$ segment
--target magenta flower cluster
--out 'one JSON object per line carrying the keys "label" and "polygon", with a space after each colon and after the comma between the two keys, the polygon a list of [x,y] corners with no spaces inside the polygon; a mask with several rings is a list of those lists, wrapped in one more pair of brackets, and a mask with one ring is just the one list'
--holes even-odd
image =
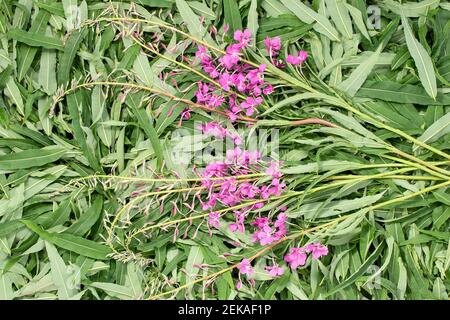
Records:
{"label": "magenta flower cluster", "polygon": [[[290,248],[289,253],[284,256],[284,261],[289,264],[291,269],[296,269],[301,266],[305,265],[309,254],[311,255],[313,259],[317,259],[328,254],[328,248],[320,243],[316,242],[307,245],[303,247],[298,247]],[[245,275],[250,277],[254,274],[254,270],[249,259],[245,258],[236,266],[239,271],[239,281],[236,286],[239,290],[242,286],[241,275]],[[284,274],[284,268],[279,266],[279,265],[275,263],[271,266],[266,266],[265,269],[271,277],[276,277],[280,276]],[[266,220],[260,220],[261,227],[266,224]],[[250,278],[249,280],[252,285],[255,282]]]}
{"label": "magenta flower cluster", "polygon": [[[226,47],[224,55],[215,60],[207,51],[206,47],[199,45],[195,55],[199,60],[203,71],[207,73],[212,79],[220,84],[221,88],[219,89],[212,85],[202,82],[198,82],[198,89],[195,94],[197,103],[202,104],[214,109],[226,105],[225,111],[231,121],[236,120],[238,116],[245,114],[247,116],[253,116],[256,112],[257,107],[262,104],[263,100],[262,95],[268,95],[273,92],[273,86],[264,82],[264,72],[267,66],[262,63],[257,69],[242,61],[243,50],[250,45],[251,37],[250,30],[246,29],[243,31],[239,30],[235,31],[234,36],[235,43],[231,44]],[[237,92],[241,95],[239,98]]]}
{"label": "magenta flower cluster", "polygon": [[320,243],[316,242],[317,243],[312,243],[307,245],[303,247],[290,248],[289,254],[285,255],[284,259],[289,265],[293,270],[301,266],[305,265],[309,252],[315,260],[319,258],[328,254],[328,248]]}
{"label": "magenta flower cluster", "polygon": [[307,52],[302,50],[297,53],[297,55],[288,55],[286,58],[286,62],[293,65],[300,65],[308,58],[308,54]]}
{"label": "magenta flower cluster", "polygon": [[[270,183],[262,184],[258,185],[247,180],[237,179],[236,176],[244,177],[253,173],[260,173],[262,166],[261,155],[259,151],[246,151],[237,147],[227,151],[225,162],[215,162],[208,165],[202,173],[202,186],[207,188],[208,192],[205,200],[199,197],[203,210],[210,210],[208,225],[218,228],[220,227],[220,216],[216,211],[218,205],[229,207],[260,198],[266,199],[272,196],[281,195],[285,187],[285,183],[280,183],[281,174],[278,170],[278,165],[272,162],[266,171],[271,173],[272,179]],[[262,208],[263,204],[261,201],[247,206],[239,210],[232,211],[236,222],[229,224],[230,230],[234,232],[245,232],[245,224],[246,218],[251,210]],[[276,230],[267,225],[273,231],[270,237],[274,239],[285,234],[284,220],[281,215],[274,226]],[[268,237],[260,240],[264,242],[270,241]],[[270,232],[266,230],[267,235]]]}
{"label": "magenta flower cluster", "polygon": [[254,221],[249,224],[256,226],[257,230],[253,233],[252,238],[252,242],[259,242],[259,244],[263,246],[268,245],[274,242],[279,240],[287,234],[286,223],[287,215],[283,213],[279,213],[277,217],[276,221],[272,223],[269,218],[265,217],[259,217]]}

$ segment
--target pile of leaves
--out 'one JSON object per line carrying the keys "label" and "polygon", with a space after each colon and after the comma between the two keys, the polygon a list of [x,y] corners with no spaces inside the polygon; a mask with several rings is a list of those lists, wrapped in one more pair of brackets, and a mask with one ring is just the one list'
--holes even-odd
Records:
{"label": "pile of leaves", "polygon": [[[3,0],[0,5],[0,299],[448,299],[450,253],[450,4],[439,0],[408,1],[318,0],[165,0],[113,1],[75,0]],[[173,156],[181,145],[200,154],[229,137],[240,147],[228,150],[226,161],[219,163],[214,154],[200,165]],[[279,133],[264,148],[278,147],[268,160],[248,146],[249,133],[272,129]],[[205,143],[173,134],[181,131],[192,135],[198,126],[213,137]],[[245,86],[230,86],[224,75],[243,75]]]}

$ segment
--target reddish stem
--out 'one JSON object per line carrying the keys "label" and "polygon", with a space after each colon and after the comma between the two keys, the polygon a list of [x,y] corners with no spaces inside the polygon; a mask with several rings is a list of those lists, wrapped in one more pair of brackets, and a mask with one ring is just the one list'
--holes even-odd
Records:
{"label": "reddish stem", "polygon": [[322,119],[318,118],[307,118],[309,119],[305,119],[293,121],[290,123],[294,126],[297,126],[311,124],[317,124],[329,127],[333,127],[334,128],[338,127],[338,126],[332,123]]}

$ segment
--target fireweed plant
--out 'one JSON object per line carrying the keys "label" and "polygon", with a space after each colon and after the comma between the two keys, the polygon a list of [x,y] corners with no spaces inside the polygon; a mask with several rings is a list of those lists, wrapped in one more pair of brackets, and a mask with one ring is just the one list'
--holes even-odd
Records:
{"label": "fireweed plant", "polygon": [[[448,6],[435,2],[419,7],[412,3],[396,4],[382,1],[384,30],[366,30],[364,1],[314,1],[311,7],[299,1],[212,1],[194,2],[180,0],[159,9],[127,3],[78,3],[74,11],[69,5],[26,1],[20,7],[6,1],[0,5],[0,84],[5,96],[1,98],[0,137],[0,234],[1,298],[158,299],[270,299],[347,298],[362,299],[447,298],[448,294],[450,156],[448,152],[448,47]],[[201,155],[210,146],[225,145],[224,154],[214,154],[187,165],[171,154],[180,144]],[[251,135],[265,129],[278,129],[280,134],[266,145],[251,144]],[[199,144],[187,136],[175,140],[173,133],[182,129],[189,133],[200,132],[206,143]],[[267,150],[276,145],[278,152],[269,155]]]}

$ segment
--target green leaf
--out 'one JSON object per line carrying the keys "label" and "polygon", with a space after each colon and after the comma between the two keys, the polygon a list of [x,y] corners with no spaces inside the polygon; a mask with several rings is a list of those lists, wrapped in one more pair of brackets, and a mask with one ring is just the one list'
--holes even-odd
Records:
{"label": "green leaf", "polygon": [[112,283],[102,282],[94,282],[90,284],[89,285],[89,286],[100,289],[104,291],[109,295],[113,297],[120,298],[118,299],[130,300],[134,297],[132,289],[128,287]]}
{"label": "green leaf", "polygon": [[397,83],[392,81],[367,81],[359,90],[356,95],[358,97],[364,97],[383,100],[384,101],[425,105],[450,105],[450,95],[438,93],[435,99],[430,98],[427,93],[422,87],[418,86]]}
{"label": "green leaf", "polygon": [[[191,282],[195,280],[200,270],[201,269],[197,266],[200,265],[203,261],[203,256],[201,248],[197,246],[192,246],[190,249],[188,257],[186,263],[186,281],[187,283]],[[189,286],[188,290],[193,287]]]}
{"label": "green leaf", "polygon": [[98,161],[94,153],[92,152],[87,143],[84,131],[81,127],[81,120],[79,112],[79,108],[81,109],[83,105],[80,98],[79,92],[71,94],[67,96],[67,104],[72,121],[72,127],[74,134],[75,139],[80,147],[83,153],[89,162],[93,169],[99,172],[104,172]]}
{"label": "green leaf", "polygon": [[64,148],[54,146],[50,147],[46,147],[41,149],[37,149],[27,150],[15,153],[0,156],[0,170],[11,170],[24,169],[38,166],[42,166],[46,164],[54,162],[60,159],[60,158],[68,151]]}
{"label": "green leaf", "polygon": [[5,89],[4,91],[6,96],[11,99],[12,103],[17,107],[19,114],[24,115],[25,115],[24,105],[23,101],[22,96],[16,83],[13,77],[10,77],[8,83],[7,81]]}
{"label": "green leaf", "polygon": [[70,283],[69,274],[67,267],[58,252],[56,248],[49,242],[45,241],[45,245],[50,263],[51,269],[51,273],[54,285],[58,288],[58,297],[62,300],[66,300],[73,296],[76,292],[76,290],[70,287]]}
{"label": "green leaf", "polygon": [[252,35],[252,40],[254,46],[256,43],[256,38],[259,26],[258,21],[258,13],[257,8],[258,10],[258,4],[257,0],[251,0],[251,4],[249,9],[248,18],[247,28],[251,31]]}
{"label": "green leaf", "polygon": [[202,17],[207,18],[213,20],[215,20],[217,16],[218,15],[205,4],[206,3],[195,1],[189,1],[188,3],[190,7]]}
{"label": "green leaf", "polygon": [[426,16],[427,13],[434,9],[438,7],[441,0],[422,0],[418,2],[408,2],[400,3],[396,1],[392,0],[384,0],[383,5],[390,10],[395,13],[399,15],[403,14],[407,17],[415,17]]}
{"label": "green leaf", "polygon": [[176,0],[176,5],[182,18],[186,22],[189,33],[199,39],[202,39],[205,33],[205,29],[200,21],[199,17],[194,13],[185,0]]}
{"label": "green leaf", "polygon": [[366,25],[364,21],[363,16],[360,10],[354,7],[347,3],[344,4],[347,8],[356,26],[364,37],[371,42],[371,38],[369,34],[368,33]]}
{"label": "green leaf", "polygon": [[29,229],[37,234],[43,239],[59,247],[79,254],[88,257],[95,259],[102,260],[107,260],[107,255],[111,253],[111,249],[108,247],[97,242],[85,239],[74,235],[61,233],[62,234],[55,233],[51,233],[44,230],[32,221],[26,220],[20,220]]}
{"label": "green leaf", "polygon": [[407,46],[409,51],[415,62],[416,67],[417,67],[420,80],[427,93],[434,99],[436,99],[437,93],[436,74],[435,76],[434,66],[430,57],[425,49],[418,40],[416,40],[407,19],[403,13],[402,13],[401,17]]}
{"label": "green leaf", "polygon": [[97,222],[101,215],[103,206],[103,198],[99,196],[95,198],[93,203],[86,212],[83,212],[79,219],[64,232],[75,235],[82,236],[90,230],[93,225]]}
{"label": "green leaf", "polygon": [[[18,47],[18,80],[21,81],[27,73],[33,62],[36,55],[39,49],[28,45],[23,44]],[[45,34],[46,28],[51,16],[48,12],[44,10],[40,10],[33,21],[29,32],[35,34]]]}
{"label": "green leaf", "polygon": [[358,269],[344,281],[340,283],[325,294],[325,297],[328,297],[342,290],[350,285],[356,281],[360,277],[365,273],[366,273],[368,269],[376,260],[381,253],[385,246],[384,242],[379,244],[377,248],[374,251]]}
{"label": "green leaf", "polygon": [[18,29],[13,29],[9,31],[8,35],[13,39],[26,44],[30,46],[37,47],[41,47],[49,49],[54,49],[58,50],[63,51],[64,47],[62,42],[60,40],[53,37],[50,37],[35,33],[28,32]]}
{"label": "green leaf", "polygon": [[381,45],[377,50],[377,51],[372,53],[367,57],[365,59],[352,73],[347,79],[338,85],[338,88],[350,95],[352,97],[357,93],[360,88],[364,83],[371,72],[377,61],[381,52]]}
{"label": "green leaf", "polygon": [[64,51],[60,59],[58,67],[58,84],[67,84],[70,78],[71,70],[75,58],[82,41],[88,33],[89,30],[86,28],[85,28],[71,32],[65,44]]}
{"label": "green leaf", "polygon": [[39,82],[43,89],[48,95],[52,95],[56,92],[57,88],[56,73],[55,68],[56,70],[56,52],[53,50],[43,49],[41,56],[39,72]]}
{"label": "green leaf", "polygon": [[0,300],[12,300],[15,296],[15,292],[13,291],[12,282],[8,273],[0,272]]}
{"label": "green leaf", "polygon": [[314,28],[318,32],[323,34],[331,40],[336,41],[340,41],[339,35],[336,29],[333,27],[328,19],[322,15],[314,11],[300,1],[294,0],[281,0],[282,3],[293,13],[302,21],[308,24],[315,23]]}
{"label": "green leaf", "polygon": [[144,131],[147,137],[150,141],[156,156],[158,160],[157,164],[158,168],[161,168],[164,158],[162,146],[156,131],[154,127],[153,122],[149,113],[143,108],[141,108],[137,105],[135,100],[130,98],[130,99],[127,98],[126,102],[132,109],[134,114],[137,118],[138,122],[140,126]]}
{"label": "green leaf", "polygon": [[[418,139],[420,141],[429,144],[436,141],[443,136],[449,133],[450,133],[450,113],[447,113],[442,117],[432,124]],[[417,150],[420,146],[414,146],[413,151]]]}
{"label": "green leaf", "polygon": [[8,221],[0,223],[0,238],[3,237],[4,237],[18,230],[23,227],[23,224],[18,220],[11,220],[13,221]]}
{"label": "green leaf", "polygon": [[327,11],[330,15],[337,28],[346,38],[351,39],[353,36],[353,31],[352,24],[347,7],[345,6],[345,2],[342,0],[326,0],[325,2],[328,10]]}
{"label": "green leaf", "polygon": [[241,17],[238,5],[236,0],[223,0],[224,18],[225,23],[228,24],[230,30],[230,34],[232,34],[237,30],[242,30],[242,26]]}

